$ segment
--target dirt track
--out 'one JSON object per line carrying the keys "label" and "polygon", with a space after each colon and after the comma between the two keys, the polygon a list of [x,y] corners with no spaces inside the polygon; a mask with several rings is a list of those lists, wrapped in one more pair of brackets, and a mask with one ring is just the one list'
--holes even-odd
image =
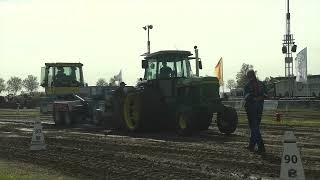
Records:
{"label": "dirt track", "polygon": [[[16,160],[36,164],[62,172],[67,175],[81,179],[194,179],[257,179],[261,178],[276,179],[280,173],[280,159],[282,152],[282,138],[284,130],[289,128],[281,126],[263,126],[263,135],[266,142],[267,155],[263,156],[251,153],[244,149],[247,144],[247,128],[246,124],[241,124],[234,135],[224,136],[214,127],[209,130],[190,137],[180,137],[171,132],[134,134],[129,134],[90,127],[80,127],[69,129],[57,129],[51,124],[44,124],[45,139],[49,149],[41,152],[33,152],[29,151],[31,136],[32,124],[27,122],[17,122],[10,120],[0,120],[0,158],[8,160]],[[294,131],[298,140],[306,176],[310,179],[320,179],[320,128],[308,127],[295,127]]]}

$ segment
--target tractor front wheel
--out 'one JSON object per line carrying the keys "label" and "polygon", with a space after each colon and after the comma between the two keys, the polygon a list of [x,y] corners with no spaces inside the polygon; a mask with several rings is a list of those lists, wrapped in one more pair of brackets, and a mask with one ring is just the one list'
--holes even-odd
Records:
{"label": "tractor front wheel", "polygon": [[227,134],[231,134],[236,130],[238,123],[238,116],[236,111],[234,108],[226,106],[224,106],[223,111],[217,113],[217,125],[220,132],[229,135]]}

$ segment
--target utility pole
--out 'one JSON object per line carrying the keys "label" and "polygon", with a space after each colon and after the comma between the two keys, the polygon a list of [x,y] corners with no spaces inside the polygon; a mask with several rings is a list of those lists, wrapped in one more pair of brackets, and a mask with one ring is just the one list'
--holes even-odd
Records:
{"label": "utility pole", "polygon": [[142,28],[145,30],[147,30],[147,39],[148,37],[147,46],[147,54],[150,54],[150,41],[149,36],[150,38],[149,33],[149,29],[152,29],[153,27],[153,25],[147,25]]}
{"label": "utility pole", "polygon": [[291,34],[290,27],[290,19],[289,0],[287,0],[287,4],[286,23],[286,33],[284,36],[283,42],[282,53],[285,54],[285,77],[289,78],[288,79],[288,83],[289,95],[291,98],[293,95],[293,60],[292,53],[295,52],[296,52],[297,46],[294,41],[293,34]]}

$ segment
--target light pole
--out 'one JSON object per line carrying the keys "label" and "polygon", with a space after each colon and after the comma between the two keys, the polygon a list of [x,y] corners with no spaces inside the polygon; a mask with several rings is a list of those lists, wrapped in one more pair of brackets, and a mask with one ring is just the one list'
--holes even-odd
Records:
{"label": "light pole", "polygon": [[296,52],[297,46],[294,41],[293,34],[291,34],[290,23],[290,17],[289,4],[289,0],[287,0],[287,4],[286,23],[286,33],[284,36],[283,42],[282,53],[286,55],[285,58],[285,77],[289,78],[288,79],[289,98],[293,96],[293,60],[292,53]]}
{"label": "light pole", "polygon": [[149,29],[152,29],[153,27],[153,25],[147,25],[142,28],[145,30],[147,30],[148,39],[147,44],[147,49],[148,47],[147,51],[148,49],[147,54],[150,54],[150,46],[149,33]]}

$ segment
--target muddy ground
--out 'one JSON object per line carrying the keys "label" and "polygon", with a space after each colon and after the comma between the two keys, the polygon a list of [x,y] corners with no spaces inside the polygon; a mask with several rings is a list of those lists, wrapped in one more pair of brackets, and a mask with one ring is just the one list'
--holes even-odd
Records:
{"label": "muddy ground", "polygon": [[320,179],[320,127],[290,127],[279,125],[263,125],[262,129],[267,151],[266,155],[262,156],[249,152],[244,148],[247,144],[248,136],[246,124],[240,124],[237,130],[233,135],[227,136],[220,133],[214,125],[207,131],[195,134],[191,137],[180,137],[172,132],[127,134],[122,132],[107,130],[86,125],[76,127],[69,129],[58,129],[48,119],[44,121],[43,126],[47,146],[47,151],[33,152],[29,150],[32,132],[33,119],[26,120],[0,119],[0,159],[34,164],[60,172],[65,175],[81,179],[262,179],[278,179],[280,172],[280,158],[282,154],[282,138],[285,130],[294,130],[300,148],[304,168],[307,179]]}

